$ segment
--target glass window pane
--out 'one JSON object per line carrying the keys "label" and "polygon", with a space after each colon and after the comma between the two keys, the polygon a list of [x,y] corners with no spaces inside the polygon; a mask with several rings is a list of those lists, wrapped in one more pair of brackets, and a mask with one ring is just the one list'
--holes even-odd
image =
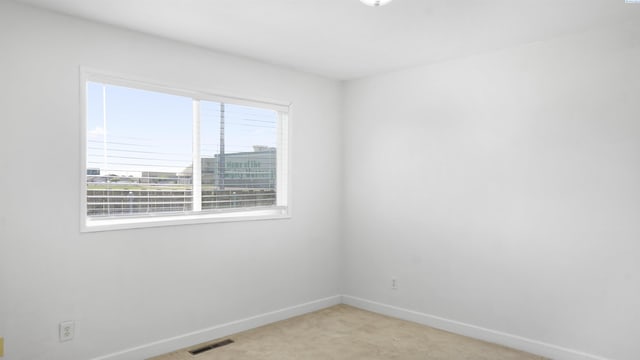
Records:
{"label": "glass window pane", "polygon": [[267,206],[276,205],[276,171],[277,165],[276,156],[278,121],[278,115],[276,111],[254,107],[206,101],[201,101],[202,181],[202,210],[226,208],[241,208]]}
{"label": "glass window pane", "polygon": [[192,102],[190,98],[162,93],[92,82],[87,83],[87,147],[86,151],[87,183],[87,215],[94,217],[101,216],[134,215],[191,211],[192,116]]}

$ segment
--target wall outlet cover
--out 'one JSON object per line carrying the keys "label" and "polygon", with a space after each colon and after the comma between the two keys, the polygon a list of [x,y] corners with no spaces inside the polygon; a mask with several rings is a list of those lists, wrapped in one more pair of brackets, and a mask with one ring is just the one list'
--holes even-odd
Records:
{"label": "wall outlet cover", "polygon": [[75,323],[72,321],[66,321],[60,323],[59,332],[59,338],[60,342],[69,341],[73,339],[75,331]]}

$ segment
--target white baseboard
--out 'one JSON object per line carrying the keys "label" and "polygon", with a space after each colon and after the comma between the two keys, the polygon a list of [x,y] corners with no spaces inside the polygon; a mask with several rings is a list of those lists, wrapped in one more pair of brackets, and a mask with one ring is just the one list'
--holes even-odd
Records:
{"label": "white baseboard", "polygon": [[605,358],[571,349],[485,328],[415,311],[347,295],[337,295],[302,304],[219,325],[147,344],[94,358],[91,360],[139,360],[170,352],[196,344],[223,337],[296,316],[323,309],[341,303],[392,317],[410,321],[470,337],[494,343],[557,360],[610,360]]}
{"label": "white baseboard", "polygon": [[342,300],[344,304],[392,317],[410,321],[477,339],[497,344],[553,359],[558,360],[609,360],[605,358],[566,348],[518,336],[435,316],[376,302],[348,295],[343,295]]}
{"label": "white baseboard", "polygon": [[336,305],[342,303],[342,297],[339,295],[334,296],[309,302],[231,322],[214,326],[189,333],[124,350],[110,354],[97,357],[91,360],[138,360],[156,356],[201,343],[251,329],[271,323]]}

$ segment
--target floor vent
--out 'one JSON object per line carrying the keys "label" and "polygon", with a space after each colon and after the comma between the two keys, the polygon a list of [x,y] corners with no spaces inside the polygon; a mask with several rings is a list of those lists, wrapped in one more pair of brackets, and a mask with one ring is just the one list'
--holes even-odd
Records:
{"label": "floor vent", "polygon": [[227,345],[228,345],[235,342],[234,341],[230,339],[226,339],[215,343],[205,345],[205,346],[195,349],[188,351],[191,355],[197,355],[210,350]]}

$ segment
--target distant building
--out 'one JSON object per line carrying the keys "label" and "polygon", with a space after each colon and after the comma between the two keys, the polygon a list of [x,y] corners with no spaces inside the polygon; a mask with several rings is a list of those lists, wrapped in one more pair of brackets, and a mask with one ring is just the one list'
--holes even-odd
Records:
{"label": "distant building", "polygon": [[151,184],[179,184],[180,177],[174,172],[158,172],[146,171],[141,173],[141,176],[139,180],[140,183]]}
{"label": "distant building", "polygon": [[[219,165],[221,155],[217,154],[211,158],[202,158],[201,163],[202,183],[203,187],[212,186],[218,189],[263,189],[276,190],[276,170],[277,166],[276,149],[264,146],[254,146],[254,152],[248,152],[228,153],[224,155],[224,161],[225,165],[221,175]],[[191,165],[178,174],[178,178],[191,180],[192,168]]]}
{"label": "distant building", "polygon": [[220,155],[218,154],[211,158],[202,158],[202,185],[213,185],[218,188],[241,188],[272,189],[276,189],[276,167],[277,161],[275,148],[259,147],[260,151],[234,153],[224,154],[224,161],[225,165],[223,169],[223,174],[220,174],[219,167]]}

